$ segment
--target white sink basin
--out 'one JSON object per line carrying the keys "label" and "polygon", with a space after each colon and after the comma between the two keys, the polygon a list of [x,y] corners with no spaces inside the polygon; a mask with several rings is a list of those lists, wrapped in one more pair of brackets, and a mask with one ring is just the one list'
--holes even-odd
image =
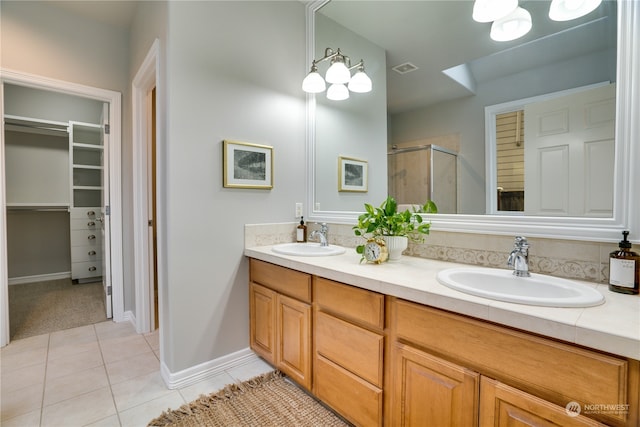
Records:
{"label": "white sink basin", "polygon": [[346,249],[342,247],[334,245],[322,246],[318,243],[286,243],[277,245],[272,248],[273,252],[286,255],[299,256],[306,256],[310,257],[315,256],[326,256],[339,255],[345,253]]}
{"label": "white sink basin", "polygon": [[561,307],[587,307],[594,306],[604,303],[604,296],[595,289],[570,280],[532,273],[530,277],[515,277],[510,270],[468,267],[470,268],[453,268],[440,271],[437,275],[437,280],[442,284],[448,287],[465,293],[495,300],[538,306]]}

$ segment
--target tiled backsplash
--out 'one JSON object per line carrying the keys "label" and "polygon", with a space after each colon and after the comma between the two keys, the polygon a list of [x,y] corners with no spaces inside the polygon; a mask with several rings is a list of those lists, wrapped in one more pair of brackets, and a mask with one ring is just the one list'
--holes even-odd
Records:
{"label": "tiled backsplash", "polygon": [[[528,238],[530,245],[529,257],[530,271],[562,277],[601,283],[607,283],[609,272],[609,253],[617,248],[617,244],[540,238]],[[506,263],[508,255],[513,247],[514,236],[493,235],[432,231],[422,244],[410,243],[404,255],[475,265],[500,268],[507,268]],[[245,226],[245,247],[262,246],[295,241],[295,229],[297,222],[272,224],[251,224]],[[329,224],[329,243],[352,248],[363,242],[361,238],[354,236],[351,225],[342,224]],[[317,226],[309,224],[309,234]]]}

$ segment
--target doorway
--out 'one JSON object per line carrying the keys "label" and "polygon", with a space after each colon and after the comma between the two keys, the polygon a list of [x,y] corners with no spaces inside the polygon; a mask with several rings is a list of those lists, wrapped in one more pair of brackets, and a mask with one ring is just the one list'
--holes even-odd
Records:
{"label": "doorway", "polygon": [[[103,187],[108,198],[108,204],[103,204],[104,212],[94,211],[95,223],[105,224],[104,229],[106,237],[103,258],[105,266],[101,273],[105,284],[103,290],[106,302],[109,296],[113,306],[113,321],[124,321],[122,270],[122,223],[120,177],[121,101],[121,95],[115,92],[37,76],[2,70],[2,78],[0,82],[0,95],[4,101],[5,85],[12,85],[61,94],[96,101],[107,105],[106,110],[110,119],[107,124],[110,131],[101,154],[106,162],[110,165]],[[7,229],[7,189],[6,181],[7,171],[5,159],[5,124],[3,119],[0,125],[1,140],[0,145],[0,243],[0,328],[0,346],[6,345],[10,341],[8,274]],[[72,183],[73,168],[69,165],[68,180]],[[0,116],[5,117],[4,102],[0,106]],[[74,188],[71,183],[68,189],[70,195]],[[86,190],[92,185],[83,186],[78,190]],[[91,141],[79,142],[79,147]],[[93,234],[96,241],[99,232]],[[67,227],[67,233],[71,234],[71,230]]]}

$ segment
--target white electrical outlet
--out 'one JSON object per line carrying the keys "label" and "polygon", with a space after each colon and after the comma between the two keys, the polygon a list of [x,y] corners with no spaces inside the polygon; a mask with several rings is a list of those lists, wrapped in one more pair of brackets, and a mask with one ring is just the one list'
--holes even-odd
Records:
{"label": "white electrical outlet", "polygon": [[317,202],[315,204],[315,210],[318,211],[320,210],[320,204],[321,203]]}
{"label": "white electrical outlet", "polygon": [[299,203],[299,202],[295,204],[295,217],[298,218],[302,216],[303,214],[303,203]]}

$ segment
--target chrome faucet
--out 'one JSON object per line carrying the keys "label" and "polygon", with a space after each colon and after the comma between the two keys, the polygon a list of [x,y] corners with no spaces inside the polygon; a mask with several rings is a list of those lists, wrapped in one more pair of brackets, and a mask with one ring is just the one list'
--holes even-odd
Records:
{"label": "chrome faucet", "polygon": [[529,277],[530,275],[528,267],[528,252],[529,246],[526,237],[516,236],[515,240],[514,247],[509,256],[507,262],[508,266],[514,268],[513,275],[520,277]]}
{"label": "chrome faucet", "polygon": [[320,243],[321,246],[328,246],[328,227],[326,223],[323,223],[319,225],[322,227],[311,232],[310,236],[309,234],[309,239],[312,239],[318,236]]}

